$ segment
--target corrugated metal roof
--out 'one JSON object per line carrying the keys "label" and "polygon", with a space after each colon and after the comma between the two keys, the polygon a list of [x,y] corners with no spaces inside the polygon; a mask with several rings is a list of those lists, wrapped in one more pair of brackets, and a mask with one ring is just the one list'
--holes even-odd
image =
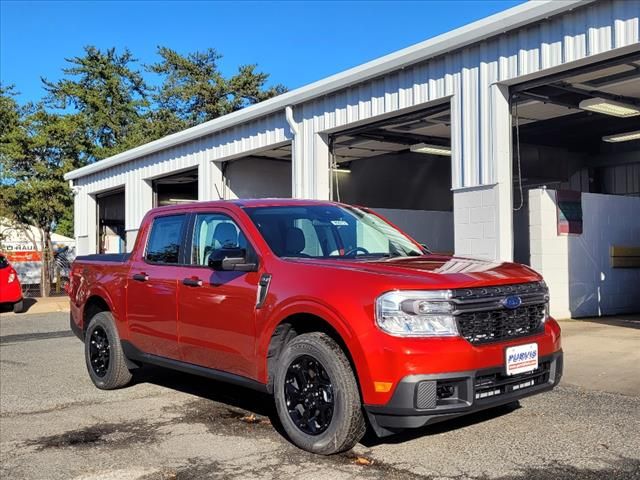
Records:
{"label": "corrugated metal roof", "polygon": [[531,1],[480,20],[425,41],[289,92],[252,106],[129,150],[65,174],[65,179],[70,180],[77,179],[123,163],[229,128],[284,109],[287,106],[299,104],[356,84],[434,57],[448,53],[492,37],[587,4],[596,0],[548,0],[543,2]]}

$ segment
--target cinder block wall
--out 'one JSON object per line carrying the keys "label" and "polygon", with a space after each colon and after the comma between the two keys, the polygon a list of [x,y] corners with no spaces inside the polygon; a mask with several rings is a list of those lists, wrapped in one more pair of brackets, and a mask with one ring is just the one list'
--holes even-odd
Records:
{"label": "cinder block wall", "polygon": [[557,236],[556,192],[552,190],[540,189],[529,190],[529,221],[530,243],[530,266],[543,276],[549,288],[550,296],[550,314],[556,318],[571,318],[569,295],[569,277],[568,236]]}
{"label": "cinder block wall", "polygon": [[531,267],[543,275],[549,287],[551,299],[550,306],[552,315],[557,318],[597,316],[640,312],[640,268],[610,268],[609,247],[613,245],[640,246],[640,198],[625,196],[582,193],[583,233],[579,235],[557,235],[556,191],[537,188],[529,192],[529,216]]}
{"label": "cinder block wall", "polygon": [[461,256],[469,256],[494,260],[498,259],[497,226],[496,216],[497,210],[497,188],[493,186],[487,186],[455,191],[454,195],[455,254]]}

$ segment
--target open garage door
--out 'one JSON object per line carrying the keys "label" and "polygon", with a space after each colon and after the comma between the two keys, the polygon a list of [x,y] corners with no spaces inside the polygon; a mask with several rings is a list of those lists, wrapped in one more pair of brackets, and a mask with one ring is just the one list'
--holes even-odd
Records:
{"label": "open garage door", "polygon": [[223,175],[225,180],[224,191],[222,195],[224,199],[251,198],[290,198],[292,194],[291,182],[292,174],[292,152],[290,143],[286,143],[273,148],[258,152],[251,155],[226,161],[222,165]]}
{"label": "open garage door", "polygon": [[159,178],[153,181],[154,207],[194,202],[198,200],[198,169],[192,169],[168,176]]}
{"label": "open garage door", "polygon": [[450,104],[446,103],[435,107],[406,114],[335,133],[330,138],[332,157],[332,197],[337,201],[373,208],[432,250],[440,252],[454,252],[453,213],[453,196],[451,190]]}
{"label": "open garage door", "polygon": [[[615,267],[614,252],[640,252],[640,54],[637,53],[512,87],[514,199],[514,259],[532,266],[543,273],[556,288],[556,307],[572,316],[597,315],[640,311],[640,299],[629,289],[636,288],[640,278],[640,266]],[[561,294],[565,287],[569,295]]]}
{"label": "open garage door", "polygon": [[98,215],[98,242],[97,249],[98,253],[121,253],[126,252],[125,210],[125,192],[123,188],[119,190],[103,193],[96,196],[96,200]]}

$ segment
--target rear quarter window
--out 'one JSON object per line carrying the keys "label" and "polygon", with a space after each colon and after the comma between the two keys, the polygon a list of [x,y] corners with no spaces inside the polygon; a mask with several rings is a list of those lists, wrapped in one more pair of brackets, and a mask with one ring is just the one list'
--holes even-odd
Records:
{"label": "rear quarter window", "polygon": [[147,261],[155,263],[172,264],[176,264],[180,263],[181,246],[183,241],[184,231],[186,223],[186,215],[173,215],[175,216],[158,217],[153,221],[147,245],[145,257]]}

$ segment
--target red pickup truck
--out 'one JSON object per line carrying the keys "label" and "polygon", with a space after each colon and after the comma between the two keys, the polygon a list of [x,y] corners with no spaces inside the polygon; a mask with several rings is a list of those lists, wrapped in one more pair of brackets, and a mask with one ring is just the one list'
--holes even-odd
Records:
{"label": "red pickup truck", "polygon": [[435,255],[371,210],[331,202],[271,199],[206,202],[154,209],[145,216],[132,252],[125,255],[89,255],[75,259],[68,289],[71,300],[71,328],[84,342],[88,374],[99,389],[123,388],[132,378],[131,371],[143,364],[153,364],[228,382],[273,394],[279,419],[291,441],[305,450],[326,455],[347,450],[360,440],[368,424],[380,436],[497,406],[553,388],[560,380],[563,366],[559,325],[548,315],[548,291],[539,274],[521,265]]}

